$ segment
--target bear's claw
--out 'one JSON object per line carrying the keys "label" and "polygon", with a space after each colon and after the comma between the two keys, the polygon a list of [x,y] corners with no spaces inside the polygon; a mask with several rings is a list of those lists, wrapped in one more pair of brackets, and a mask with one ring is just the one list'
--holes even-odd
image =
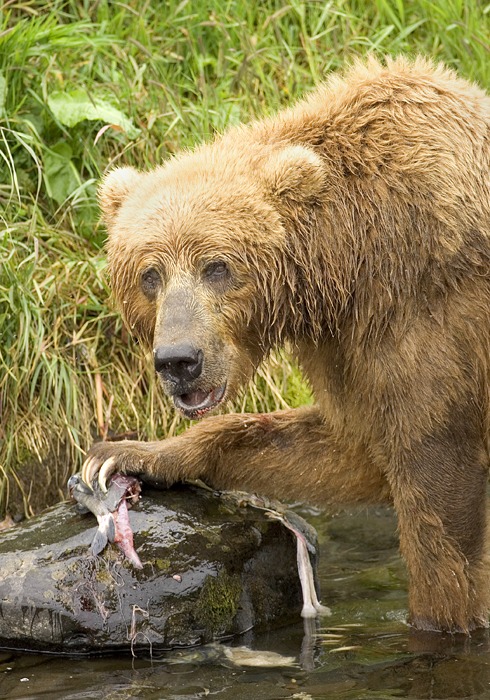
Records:
{"label": "bear's claw", "polygon": [[98,482],[101,489],[105,492],[107,491],[107,482],[112,475],[116,470],[116,457],[112,456],[105,460],[102,464],[99,471],[98,478]]}
{"label": "bear's claw", "polygon": [[94,467],[95,459],[94,457],[88,457],[83,464],[81,472],[83,482],[91,487],[92,483],[93,476],[96,470]]}
{"label": "bear's claw", "polygon": [[116,457],[112,456],[107,459],[99,466],[99,459],[95,456],[90,456],[84,463],[82,467],[82,479],[88,486],[92,487],[92,483],[98,472],[98,479],[99,485],[103,492],[107,492],[107,488],[106,484],[109,478],[116,470]]}

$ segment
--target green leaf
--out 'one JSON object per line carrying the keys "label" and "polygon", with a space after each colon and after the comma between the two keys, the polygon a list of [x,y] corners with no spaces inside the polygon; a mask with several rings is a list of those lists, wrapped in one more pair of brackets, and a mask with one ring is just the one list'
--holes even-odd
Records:
{"label": "green leaf", "polygon": [[81,182],[77,171],[72,161],[72,150],[67,143],[60,141],[48,151],[44,153],[44,166],[43,175],[48,195],[60,205],[80,186]]}
{"label": "green leaf", "polygon": [[1,118],[4,114],[7,95],[7,82],[5,78],[1,72],[0,74],[0,116]]}
{"label": "green leaf", "polygon": [[67,127],[72,127],[84,120],[95,121],[101,121],[106,124],[118,126],[131,138],[136,138],[140,131],[134,125],[131,119],[104,99],[89,96],[84,90],[79,89],[66,92],[55,92],[48,97],[48,105],[56,119],[63,125]]}

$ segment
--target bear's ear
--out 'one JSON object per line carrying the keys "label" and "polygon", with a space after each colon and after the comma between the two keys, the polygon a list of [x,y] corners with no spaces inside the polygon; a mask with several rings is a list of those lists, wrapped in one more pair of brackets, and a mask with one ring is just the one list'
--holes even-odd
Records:
{"label": "bear's ear", "polygon": [[141,175],[132,166],[112,169],[103,179],[98,190],[98,199],[104,221],[106,225],[110,225],[125,199],[134,188]]}
{"label": "bear's ear", "polygon": [[313,199],[319,196],[324,187],[326,173],[323,161],[320,156],[311,149],[300,145],[291,145],[278,150],[269,157],[264,166],[263,175],[266,185],[271,193],[276,196],[296,201],[301,201]]}

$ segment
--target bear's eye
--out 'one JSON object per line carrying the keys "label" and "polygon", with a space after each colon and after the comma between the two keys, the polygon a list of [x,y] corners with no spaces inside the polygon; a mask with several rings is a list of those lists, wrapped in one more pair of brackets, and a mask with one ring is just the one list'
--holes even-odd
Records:
{"label": "bear's eye", "polygon": [[154,299],[157,295],[162,283],[161,276],[156,268],[151,267],[144,270],[141,274],[141,287],[144,294],[150,299]]}
{"label": "bear's eye", "polygon": [[203,272],[203,276],[205,280],[212,282],[219,282],[224,281],[228,279],[230,275],[230,271],[228,265],[224,261],[218,260],[209,263],[204,267]]}

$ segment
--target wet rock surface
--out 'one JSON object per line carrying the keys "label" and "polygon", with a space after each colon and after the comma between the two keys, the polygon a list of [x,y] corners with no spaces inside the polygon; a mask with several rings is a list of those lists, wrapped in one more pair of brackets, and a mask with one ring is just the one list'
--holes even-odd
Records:
{"label": "wet rock surface", "polygon": [[0,540],[0,647],[78,654],[145,648],[164,649],[201,644],[240,634],[252,628],[262,630],[298,619],[302,603],[296,560],[296,538],[279,522],[271,520],[259,509],[237,506],[201,489],[184,488],[161,491],[144,488],[142,499],[129,514],[136,547],[143,564],[143,570],[135,569],[114,545],[109,545],[100,556],[92,556],[89,550],[97,525],[95,517],[78,515],[72,503],[59,504],[37,517],[3,533]]}

